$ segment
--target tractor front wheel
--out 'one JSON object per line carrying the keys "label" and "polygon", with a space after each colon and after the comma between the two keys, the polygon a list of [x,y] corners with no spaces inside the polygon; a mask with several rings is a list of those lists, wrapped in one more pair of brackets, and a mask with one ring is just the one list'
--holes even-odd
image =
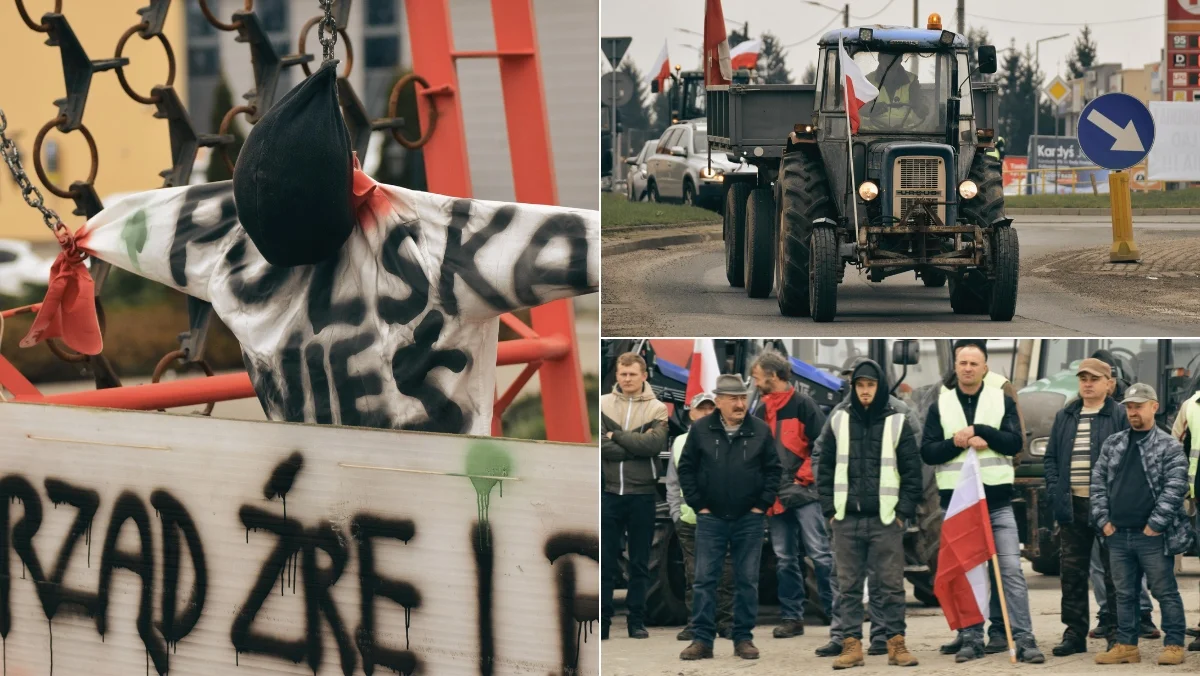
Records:
{"label": "tractor front wheel", "polygon": [[828,227],[820,227],[813,231],[811,240],[810,285],[810,303],[812,319],[817,322],[830,322],[835,318],[837,307],[837,289],[841,271],[841,262],[836,231]]}
{"label": "tractor front wheel", "polygon": [[994,268],[995,277],[992,282],[989,312],[990,318],[995,321],[1011,321],[1014,316],[1018,289],[1019,267],[1019,244],[1017,232],[1009,226],[996,227],[992,235],[992,264]]}

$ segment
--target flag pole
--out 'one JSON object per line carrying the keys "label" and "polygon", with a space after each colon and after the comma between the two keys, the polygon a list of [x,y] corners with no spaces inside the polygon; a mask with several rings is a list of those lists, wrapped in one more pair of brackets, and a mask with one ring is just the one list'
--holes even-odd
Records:
{"label": "flag pole", "polygon": [[[851,198],[855,244],[857,245],[859,241],[857,207],[857,195],[854,184],[854,176],[852,132],[849,110],[850,103],[846,81],[847,75],[843,71],[842,76],[844,106],[846,115],[848,147],[848,164],[849,182],[848,188]],[[844,51],[844,39],[839,37],[839,52]]]}
{"label": "flag pole", "polygon": [[1002,615],[1007,641],[1011,663],[1015,664],[1017,660],[1007,608],[1006,598],[1005,598],[1000,567],[997,554],[993,552],[991,561],[1000,602]]}

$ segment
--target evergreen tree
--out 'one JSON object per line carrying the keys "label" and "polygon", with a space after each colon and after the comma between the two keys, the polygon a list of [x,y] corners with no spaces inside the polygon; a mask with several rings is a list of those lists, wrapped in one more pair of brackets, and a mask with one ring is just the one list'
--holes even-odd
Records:
{"label": "evergreen tree", "polygon": [[1072,55],[1068,59],[1067,66],[1072,79],[1083,77],[1087,69],[1096,63],[1097,57],[1097,44],[1092,38],[1090,27],[1085,24],[1075,42]]}
{"label": "evergreen tree", "polygon": [[[1006,137],[1008,153],[1014,155],[1026,154],[1028,142],[1034,128],[1034,109],[1031,105],[1043,85],[1044,76],[1034,65],[1032,51],[1028,44],[1023,52],[1016,50],[1014,39],[1003,54],[998,74],[1000,127],[997,134]],[[1049,102],[1039,101],[1039,135],[1051,135],[1054,129],[1054,120]]]}
{"label": "evergreen tree", "polygon": [[728,45],[731,50],[739,44],[748,40],[748,23],[743,26],[742,31],[734,30],[729,33],[727,37]]}
{"label": "evergreen tree", "polygon": [[626,59],[619,65],[619,70],[629,75],[635,84],[633,96],[630,101],[619,107],[618,112],[624,130],[646,130],[652,127],[651,118],[646,99],[649,90],[648,86],[643,80],[643,76],[640,70],[630,59]]}
{"label": "evergreen tree", "polygon": [[[968,46],[968,51],[973,68],[978,68],[978,64],[976,60],[979,46],[990,44],[990,38],[987,30],[983,28],[970,27],[966,35]],[[976,71],[972,76],[972,82],[987,82],[994,81],[996,75],[986,75]]]}
{"label": "evergreen tree", "polygon": [[761,50],[759,56],[759,69],[765,72],[764,84],[792,84],[792,76],[786,65],[786,52],[782,47],[777,37],[769,32],[765,32],[760,36],[761,44]]}
{"label": "evergreen tree", "polygon": [[817,68],[815,63],[810,62],[804,71],[801,77],[801,84],[815,84],[816,82]]}

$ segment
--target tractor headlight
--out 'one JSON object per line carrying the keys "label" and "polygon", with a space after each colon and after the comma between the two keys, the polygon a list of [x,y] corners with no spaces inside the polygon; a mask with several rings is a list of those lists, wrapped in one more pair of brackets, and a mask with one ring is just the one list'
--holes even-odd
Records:
{"label": "tractor headlight", "polygon": [[969,200],[974,198],[978,193],[978,187],[975,182],[968,180],[964,180],[959,186],[958,190],[961,197]]}
{"label": "tractor headlight", "polygon": [[723,170],[719,168],[710,168],[706,166],[701,168],[699,174],[702,180],[719,181],[717,182],[723,181]]}
{"label": "tractor headlight", "polygon": [[869,202],[877,198],[879,193],[878,186],[873,182],[869,181],[865,181],[858,187],[858,194],[864,201]]}
{"label": "tractor headlight", "polygon": [[1044,458],[1048,444],[1048,438],[1046,437],[1034,438],[1030,443],[1030,455]]}

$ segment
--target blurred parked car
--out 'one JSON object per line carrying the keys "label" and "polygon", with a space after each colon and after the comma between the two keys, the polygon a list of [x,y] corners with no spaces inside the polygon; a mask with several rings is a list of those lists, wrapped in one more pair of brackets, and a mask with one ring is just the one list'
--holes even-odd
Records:
{"label": "blurred parked car", "polygon": [[36,254],[29,242],[17,240],[0,239],[0,295],[21,296],[28,292],[30,287],[44,287],[48,285],[53,260],[44,258]]}
{"label": "blurred parked car", "polygon": [[645,143],[638,155],[626,159],[626,164],[630,165],[626,181],[627,189],[627,196],[629,201],[644,201],[648,200],[647,192],[648,176],[647,160],[653,155],[661,139],[654,139]]}
{"label": "blurred parked car", "polygon": [[673,201],[719,210],[724,196],[724,174],[743,171],[756,172],[756,168],[732,161],[726,152],[713,153],[710,166],[705,120],[694,120],[673,125],[665,131],[654,153],[648,160],[647,193],[650,201]]}

